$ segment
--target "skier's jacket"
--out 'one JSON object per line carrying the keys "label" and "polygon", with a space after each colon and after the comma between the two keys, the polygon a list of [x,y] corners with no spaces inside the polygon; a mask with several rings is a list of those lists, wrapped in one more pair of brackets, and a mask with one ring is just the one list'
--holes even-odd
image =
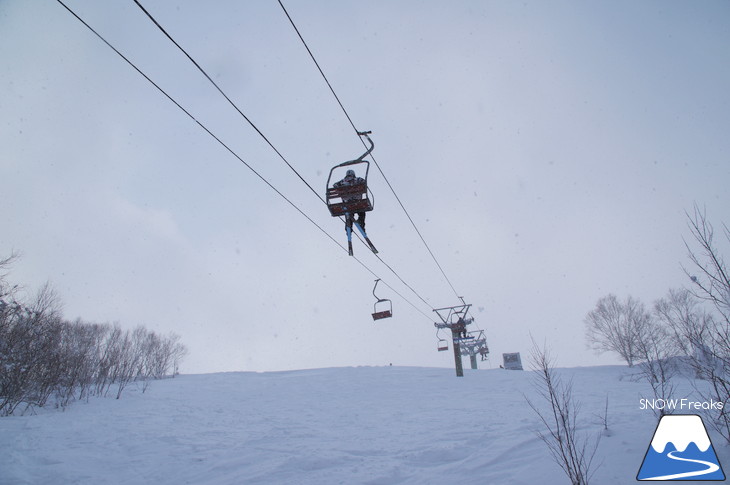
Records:
{"label": "skier's jacket", "polygon": [[[334,188],[347,187],[354,186],[360,184],[365,185],[366,182],[364,178],[353,176],[347,176],[339,181],[334,183],[333,186]],[[360,198],[357,196],[352,196],[348,197],[342,197],[343,202],[349,202]]]}

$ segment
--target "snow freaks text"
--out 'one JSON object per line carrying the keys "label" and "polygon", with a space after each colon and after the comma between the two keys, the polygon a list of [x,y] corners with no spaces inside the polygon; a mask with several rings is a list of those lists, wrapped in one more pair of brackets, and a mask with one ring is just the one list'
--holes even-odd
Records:
{"label": "snow freaks text", "polygon": [[641,398],[639,401],[639,406],[641,410],[651,410],[688,412],[704,410],[722,410],[724,407],[724,402],[710,400],[709,402],[705,401],[694,401],[685,398],[677,399],[651,399]]}

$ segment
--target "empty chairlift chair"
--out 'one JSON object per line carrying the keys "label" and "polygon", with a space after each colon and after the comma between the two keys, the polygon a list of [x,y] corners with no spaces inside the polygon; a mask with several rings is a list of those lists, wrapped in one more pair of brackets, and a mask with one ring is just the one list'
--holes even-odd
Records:
{"label": "empty chairlift chair", "polygon": [[392,317],[392,304],[391,300],[387,299],[379,299],[375,293],[375,290],[380,279],[375,279],[375,285],[373,289],[373,295],[376,299],[374,306],[374,311],[372,314],[373,320],[378,320]]}

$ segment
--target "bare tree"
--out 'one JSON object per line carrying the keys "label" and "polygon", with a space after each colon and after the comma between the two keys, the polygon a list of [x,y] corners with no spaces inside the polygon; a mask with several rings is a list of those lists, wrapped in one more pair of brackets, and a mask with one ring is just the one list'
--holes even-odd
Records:
{"label": "bare tree", "polygon": [[154,374],[154,362],[160,346],[160,340],[155,332],[144,329],[144,327],[138,327],[135,331],[134,335],[136,340],[136,346],[141,354],[138,363],[138,369],[136,373],[136,379],[142,382],[142,393],[146,392],[152,379],[156,378]]}
{"label": "bare tree", "polygon": [[60,337],[60,305],[57,295],[47,283],[38,292],[35,298],[30,304],[26,305],[14,301],[10,312],[4,312],[1,325],[2,331],[0,338],[0,367],[3,371],[0,375],[0,414],[12,414],[19,404],[23,404],[43,406],[54,391],[59,377],[59,355],[57,347]]}
{"label": "bare tree", "polygon": [[[730,325],[730,274],[720,251],[714,239],[715,235],[714,229],[707,217],[705,211],[695,206],[693,215],[687,214],[688,224],[695,243],[699,247],[699,251],[694,250],[689,243],[685,241],[689,258],[695,271],[684,268],[685,273],[690,277],[694,284],[695,295],[702,299],[712,302],[717,310],[723,318],[726,324]],[[730,243],[730,229],[723,223],[723,234],[726,240]]]}
{"label": "bare tree", "polygon": [[[671,290],[667,296],[656,303],[655,311],[659,319],[665,323],[672,333],[675,347],[682,350],[683,355],[686,355],[697,379],[708,382],[709,386],[696,383],[695,388],[701,397],[707,402],[728,402],[730,398],[730,377],[727,372],[730,368],[730,356],[727,352],[728,346],[727,328],[722,319],[716,318],[703,307],[698,299],[689,290]],[[724,408],[712,408],[702,411],[713,428],[730,443],[730,413]]]}
{"label": "bare tree", "polygon": [[[710,385],[710,392],[703,393],[706,399],[715,399],[720,402],[730,402],[730,274],[715,237],[715,231],[705,212],[695,205],[693,213],[687,213],[688,225],[694,242],[691,244],[684,240],[693,269],[683,268],[693,283],[691,292],[697,299],[711,303],[714,313],[697,310],[697,304],[681,303],[673,302],[675,326],[682,330],[682,335],[692,348],[692,361],[699,377],[708,381]],[[722,408],[714,412],[710,420],[713,427],[730,443],[730,410]],[[730,229],[723,223],[723,235],[726,242],[730,242]],[[680,307],[685,313],[675,310]],[[689,300],[689,296],[685,294],[685,298]]]}
{"label": "bare tree", "polygon": [[184,357],[188,354],[188,349],[185,345],[180,342],[180,336],[176,334],[172,334],[167,338],[170,342],[171,347],[172,369],[170,369],[171,373],[173,377],[179,374],[179,367],[180,363]]}
{"label": "bare tree", "polygon": [[14,261],[19,257],[14,253],[7,257],[0,260],[0,371],[0,415],[10,415],[22,400],[28,389],[23,379],[26,374],[21,361],[25,354],[25,350],[19,351],[22,346],[28,342],[26,330],[27,326],[23,325],[23,319],[27,317],[26,309],[17,299],[17,285],[13,286],[7,281],[7,272]]}
{"label": "bare tree", "polygon": [[611,436],[612,433],[609,429],[608,420],[609,398],[608,393],[606,396],[603,414],[598,414],[594,413],[594,415],[598,420],[598,421],[603,427],[603,436]]}
{"label": "bare tree", "polygon": [[7,272],[12,265],[19,257],[18,253],[13,252],[8,256],[0,259],[0,303],[8,304],[14,300],[13,296],[18,285],[11,287],[9,282],[6,280],[7,276]]}
{"label": "bare tree", "polygon": [[94,394],[95,384],[102,379],[102,362],[106,339],[110,332],[111,327],[107,324],[97,324],[83,323],[81,325],[84,330],[84,338],[88,340],[87,358],[82,375],[81,385],[79,391],[79,399],[88,398]]}
{"label": "bare tree", "polygon": [[180,341],[180,336],[174,333],[172,333],[161,340],[161,344],[157,354],[156,365],[156,378],[162,378],[169,374],[173,377],[178,374],[179,364],[183,357],[187,354],[188,350]]}
{"label": "bare tree", "polygon": [[598,301],[595,309],[588,313],[585,319],[586,329],[586,338],[588,343],[595,351],[600,352],[610,351],[618,353],[627,363],[631,368],[641,355],[637,346],[639,341],[648,330],[650,319],[650,315],[646,312],[643,303],[629,296],[622,304],[614,294],[609,294]]}
{"label": "bare tree", "polygon": [[717,336],[722,334],[722,330],[713,315],[704,309],[697,298],[689,291],[685,289],[670,289],[665,297],[654,303],[654,314],[659,322],[669,334],[675,355],[686,355],[695,372],[695,377],[705,379],[709,376],[709,368],[715,368],[717,363],[715,353]]}
{"label": "bare tree", "polygon": [[61,352],[64,358],[63,370],[64,375],[57,392],[58,404],[62,407],[67,406],[78,395],[78,399],[88,399],[92,393],[99,362],[99,350],[105,334],[105,326],[85,323],[78,319],[73,322],[63,322],[64,334]]}
{"label": "bare tree", "polygon": [[179,362],[186,352],[177,335],[162,338],[140,326],[133,331],[124,330],[119,326],[88,324],[78,320],[72,323],[64,320],[61,314],[62,305],[59,296],[48,283],[41,287],[34,299],[27,302],[20,300],[18,287],[6,282],[7,270],[17,255],[0,259],[0,415],[11,415],[22,405],[30,408],[54,402],[58,407],[64,407],[77,398],[88,398],[92,395],[106,395],[113,385],[117,386],[116,397],[120,398],[125,388],[136,380],[140,380],[145,391],[151,378],[161,378],[168,372],[176,373]]}
{"label": "bare tree", "polygon": [[[639,366],[641,375],[649,384],[652,389],[655,399],[669,400],[675,388],[672,379],[677,374],[677,367],[674,359],[676,346],[667,327],[661,325],[657,319],[650,318],[647,322],[646,332],[641,332],[636,343],[637,353],[641,360]],[[666,414],[666,409],[662,409],[657,412],[660,416]]]}
{"label": "bare tree", "polygon": [[578,417],[580,405],[572,396],[572,382],[564,383],[555,372],[552,361],[546,349],[540,348],[533,343],[531,359],[537,373],[535,386],[540,396],[549,403],[548,410],[542,410],[540,406],[526,397],[527,403],[538,416],[545,430],[537,431],[538,437],[546,444],[553,459],[564,471],[573,485],[587,485],[594,472],[594,459],[600,439],[600,434],[593,439],[578,433]]}
{"label": "bare tree", "polygon": [[118,349],[119,352],[117,356],[115,381],[117,385],[117,390],[116,399],[120,399],[122,393],[126,386],[136,378],[136,374],[139,362],[142,357],[141,349],[137,345],[137,341],[132,333],[128,330],[123,332]]}

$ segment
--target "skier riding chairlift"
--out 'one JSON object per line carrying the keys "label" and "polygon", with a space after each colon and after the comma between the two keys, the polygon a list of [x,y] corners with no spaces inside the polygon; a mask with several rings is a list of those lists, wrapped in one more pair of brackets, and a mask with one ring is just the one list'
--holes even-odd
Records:
{"label": "skier riding chairlift", "polygon": [[[352,226],[356,226],[373,253],[379,253],[368,237],[365,231],[365,213],[374,209],[373,197],[367,185],[367,178],[369,170],[369,162],[363,159],[374,150],[374,144],[367,134],[371,132],[358,132],[359,136],[364,136],[370,144],[370,148],[357,159],[344,162],[332,168],[327,181],[326,200],[330,213],[334,217],[345,216],[345,229],[348,241],[348,255],[353,256],[352,241]],[[365,164],[365,177],[358,177],[352,168],[348,169],[344,178],[330,185],[330,181],[336,169],[353,166],[359,164]]]}

